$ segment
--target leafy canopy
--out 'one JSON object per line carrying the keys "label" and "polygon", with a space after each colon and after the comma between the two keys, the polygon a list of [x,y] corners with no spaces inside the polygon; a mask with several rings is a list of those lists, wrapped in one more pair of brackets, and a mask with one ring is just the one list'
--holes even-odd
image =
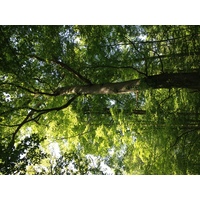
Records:
{"label": "leafy canopy", "polygon": [[[157,174],[199,174],[200,121],[199,112],[200,98],[199,94],[200,56],[200,26],[0,26],[0,159],[0,174],[7,174]],[[106,172],[105,167],[110,168],[110,172]]]}

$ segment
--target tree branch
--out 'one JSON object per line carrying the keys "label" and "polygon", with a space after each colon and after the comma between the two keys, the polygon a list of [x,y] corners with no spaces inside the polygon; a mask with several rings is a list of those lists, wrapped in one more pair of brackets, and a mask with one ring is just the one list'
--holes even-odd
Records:
{"label": "tree branch", "polygon": [[[84,77],[79,73],[70,67],[70,66],[63,62],[55,60],[50,60],[50,62],[52,62],[62,67],[70,72],[77,78],[81,81],[89,85],[92,85],[92,82],[88,79]],[[35,58],[38,60],[45,62],[46,62],[46,60],[36,55],[28,55],[28,57]]]}
{"label": "tree branch", "polygon": [[53,108],[45,109],[40,110],[29,107],[29,109],[35,112],[45,113],[53,111],[58,111],[68,107],[79,95],[75,95],[77,96],[72,97],[67,103],[61,106]]}
{"label": "tree branch", "polygon": [[[67,103],[59,107],[52,108],[48,109],[39,110],[32,108],[30,108],[31,110],[25,118],[18,126],[17,128],[12,135],[12,139],[10,145],[11,150],[13,148],[16,135],[22,127],[22,126],[31,121],[33,121],[37,120],[40,116],[44,114],[55,110],[58,111],[68,107],[79,95],[75,95],[77,96],[72,97]],[[38,112],[39,114],[37,116],[33,117],[34,114]],[[40,103],[35,107],[38,107],[42,104]]]}
{"label": "tree branch", "polygon": [[[130,69],[134,70],[138,73],[145,76],[146,77],[147,76],[146,73],[140,71],[136,68],[132,66],[118,66],[120,67],[115,66],[111,66],[107,65],[108,66],[98,66],[92,67],[96,69],[97,68],[107,68],[122,69]],[[91,70],[91,67],[90,68]]]}
{"label": "tree branch", "polygon": [[70,72],[74,74],[75,76],[76,77],[80,80],[89,85],[92,85],[92,82],[88,79],[84,77],[73,69],[67,65],[67,64],[60,61],[58,61],[54,60],[53,62],[61,66],[66,69]]}
{"label": "tree branch", "polygon": [[[125,37],[133,46],[136,51],[140,54],[142,54],[142,56],[145,60],[145,55],[139,51],[137,47],[136,47],[134,42],[132,42],[129,38]],[[146,73],[142,72],[135,68],[132,69],[136,70],[139,74],[145,75],[147,77],[148,76],[147,71]],[[147,70],[146,66],[145,65],[146,70]],[[146,64],[146,59],[145,62]]]}
{"label": "tree branch", "polygon": [[5,84],[16,87],[17,88],[19,88],[32,94],[39,94],[51,96],[55,96],[55,94],[54,93],[50,94],[52,93],[42,92],[38,91],[40,90],[35,89],[35,91],[33,91],[29,89],[19,85],[13,83],[5,82],[6,83],[1,83],[0,85],[7,85]]}
{"label": "tree branch", "polygon": [[189,134],[189,133],[199,129],[199,127],[196,128],[192,129],[191,129],[184,132],[178,136],[177,137],[174,143],[172,144],[160,154],[157,156],[156,155],[156,159],[163,155],[165,153],[170,150],[177,145],[181,138],[185,135]]}
{"label": "tree branch", "polygon": [[192,129],[191,129],[184,132],[178,136],[177,137],[175,141],[171,146],[170,144],[170,148],[171,148],[177,145],[180,140],[183,136],[188,134],[189,133],[199,129],[199,127],[196,128]]}

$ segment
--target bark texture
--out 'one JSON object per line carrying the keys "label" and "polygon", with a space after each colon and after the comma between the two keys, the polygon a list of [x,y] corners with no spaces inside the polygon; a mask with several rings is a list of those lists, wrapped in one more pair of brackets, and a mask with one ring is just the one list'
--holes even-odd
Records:
{"label": "bark texture", "polygon": [[124,81],[126,82],[112,83],[99,84],[87,85],[78,86],[66,87],[58,88],[55,92],[56,95],[60,95],[75,94],[122,94],[126,93],[135,92],[136,91],[138,86],[140,86],[140,79],[134,79],[136,80]]}
{"label": "bark texture", "polygon": [[138,90],[143,90],[151,88],[155,89],[162,88],[182,88],[195,89],[200,90],[200,73],[198,72],[190,72],[186,73],[165,73],[157,75],[150,76],[140,79],[138,79],[127,81],[116,83],[95,84],[89,85],[70,86],[66,87],[59,88],[55,91],[54,95],[61,95],[76,94],[80,95],[85,94],[123,94],[128,93],[135,92]]}
{"label": "bark texture", "polygon": [[165,73],[158,75],[150,76],[146,78],[145,79],[146,84],[151,87],[156,89],[157,88],[181,88],[196,89],[200,90],[200,73],[198,72],[191,72],[189,73],[170,73],[172,74]]}

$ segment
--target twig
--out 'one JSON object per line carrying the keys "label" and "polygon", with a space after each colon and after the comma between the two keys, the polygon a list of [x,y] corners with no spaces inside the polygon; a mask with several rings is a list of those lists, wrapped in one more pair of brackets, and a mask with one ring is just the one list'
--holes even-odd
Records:
{"label": "twig", "polygon": [[[145,57],[143,53],[141,53],[135,45],[134,42],[133,42],[127,37],[125,37],[133,46],[136,51],[140,54],[142,54],[142,56],[145,60]],[[134,70],[138,72],[138,73],[143,75],[147,77],[148,75],[146,71],[146,73],[142,72],[135,68],[133,68]],[[146,66],[145,64],[145,69],[146,67]],[[146,61],[144,62],[146,63]],[[146,70],[147,72],[147,69]]]}
{"label": "twig", "polygon": [[42,92],[41,92],[38,90],[34,88],[36,90],[34,91],[33,91],[29,89],[19,85],[13,83],[7,82],[3,82],[5,83],[1,83],[1,85],[7,85],[5,84],[16,87],[17,88],[19,88],[28,92],[32,94],[41,94],[51,96],[55,96],[55,94],[54,93],[50,94],[52,93]]}
{"label": "twig", "polygon": [[[17,128],[12,135],[12,139],[10,145],[11,150],[13,148],[16,134],[17,134],[24,124],[28,123],[28,122],[37,120],[40,116],[44,114],[55,110],[58,111],[68,107],[78,96],[77,94],[76,96],[72,97],[67,103],[59,107],[47,109],[39,110],[32,108],[30,108],[31,110],[25,118],[18,126]],[[38,112],[40,113],[36,116],[34,117],[32,116],[36,113]],[[38,107],[43,103],[39,103],[38,105],[37,103],[37,107]]]}

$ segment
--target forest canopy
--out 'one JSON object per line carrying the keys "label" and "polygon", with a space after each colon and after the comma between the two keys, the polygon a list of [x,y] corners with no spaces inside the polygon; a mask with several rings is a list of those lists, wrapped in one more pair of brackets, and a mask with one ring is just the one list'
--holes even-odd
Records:
{"label": "forest canopy", "polygon": [[200,174],[200,26],[79,26],[0,26],[0,168],[0,174],[159,174]]}

